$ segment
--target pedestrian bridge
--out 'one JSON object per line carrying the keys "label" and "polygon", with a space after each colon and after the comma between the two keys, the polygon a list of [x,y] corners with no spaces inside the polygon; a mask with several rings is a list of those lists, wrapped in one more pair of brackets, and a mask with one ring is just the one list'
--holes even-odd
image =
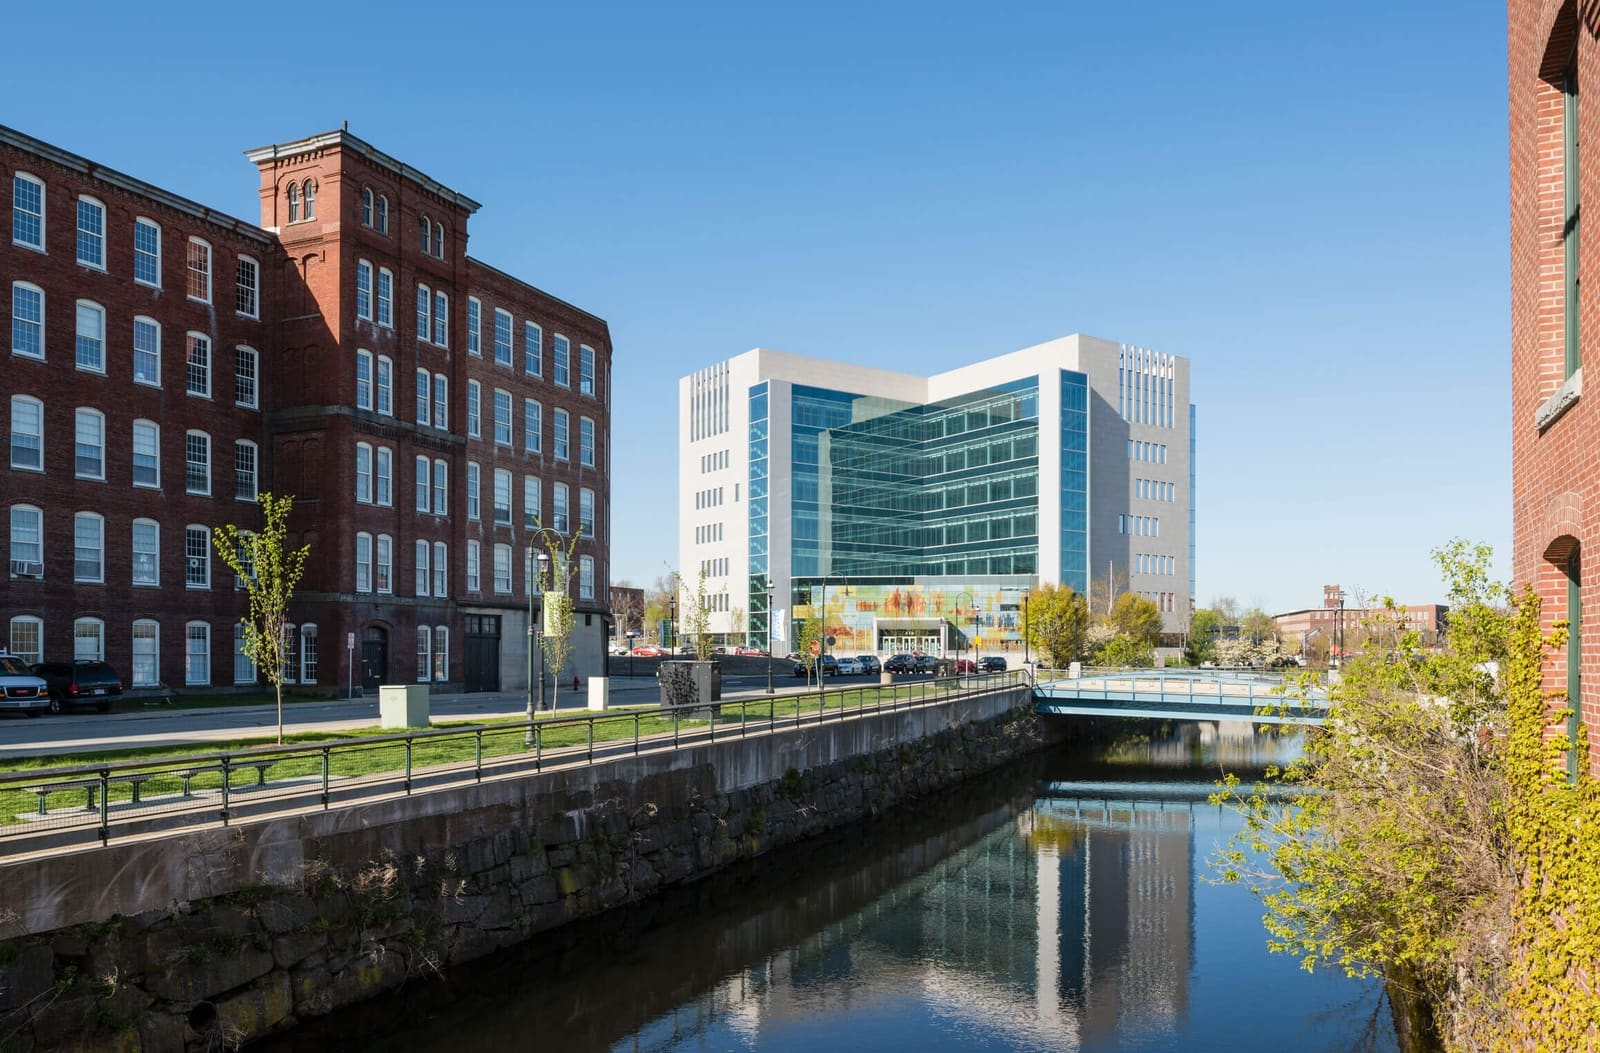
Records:
{"label": "pedestrian bridge", "polygon": [[1285,678],[1275,674],[1208,670],[1151,670],[1058,677],[1051,671],[1040,670],[1034,689],[1035,711],[1041,714],[1064,716],[1104,716],[1178,720],[1240,720],[1263,724],[1323,724],[1328,704],[1325,688],[1313,688],[1303,700],[1285,693]]}

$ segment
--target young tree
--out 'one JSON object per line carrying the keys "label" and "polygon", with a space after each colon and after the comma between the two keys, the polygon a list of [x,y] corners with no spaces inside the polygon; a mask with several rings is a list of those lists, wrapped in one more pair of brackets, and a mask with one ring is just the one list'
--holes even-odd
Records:
{"label": "young tree", "polygon": [[1125,592],[1116,598],[1109,620],[1116,628],[1119,635],[1128,637],[1135,645],[1154,647],[1162,630],[1162,616],[1155,602],[1136,594]]}
{"label": "young tree", "polygon": [[243,652],[274,688],[277,706],[278,743],[284,743],[282,686],[286,661],[287,609],[304,569],[309,545],[290,550],[287,546],[287,520],[294,502],[291,496],[276,497],[265,491],[257,496],[263,515],[263,526],[257,530],[241,529],[231,523],[214,529],[211,539],[221,559],[244,584],[249,600],[249,616],[240,620],[244,631]]}
{"label": "young tree", "polygon": [[799,631],[795,644],[800,663],[806,671],[808,684],[819,658],[813,654],[811,649],[814,644],[819,644],[823,636],[822,622],[820,618],[813,617],[804,620]]}
{"label": "young tree", "polygon": [[1215,609],[1203,608],[1196,611],[1191,619],[1188,644],[1185,649],[1185,660],[1189,665],[1198,667],[1207,661],[1215,661],[1217,638],[1223,623],[1221,615]]}
{"label": "young tree", "polygon": [[1090,613],[1109,615],[1117,598],[1126,593],[1129,583],[1127,568],[1108,563],[1104,574],[1090,581],[1090,595],[1088,605]]}
{"label": "young tree", "polygon": [[575,626],[574,605],[571,595],[571,580],[575,569],[574,552],[582,534],[581,526],[563,546],[560,542],[560,535],[548,530],[540,530],[537,535],[545,548],[547,559],[536,563],[542,602],[543,633],[540,646],[546,665],[553,678],[552,713],[558,708],[560,673],[572,655],[572,634]]}
{"label": "young tree", "polygon": [[1046,665],[1063,668],[1084,653],[1090,618],[1087,600],[1069,586],[1046,583],[1031,592],[1025,630],[1030,644],[1039,651]]}
{"label": "young tree", "polygon": [[743,643],[748,643],[747,636],[747,620],[745,608],[741,606],[733,606],[730,615],[730,639],[739,641]]}
{"label": "young tree", "polygon": [[699,572],[694,595],[684,594],[680,602],[680,609],[685,632],[693,638],[696,657],[700,662],[709,661],[713,655],[714,642],[709,633],[711,605],[706,589],[706,574],[704,568]]}

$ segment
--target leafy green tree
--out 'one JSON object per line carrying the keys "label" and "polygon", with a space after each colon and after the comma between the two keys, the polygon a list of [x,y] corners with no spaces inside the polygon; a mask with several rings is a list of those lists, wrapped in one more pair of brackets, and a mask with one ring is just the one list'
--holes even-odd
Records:
{"label": "leafy green tree", "polygon": [[1046,583],[1031,592],[1028,607],[1028,618],[1025,630],[1030,645],[1038,651],[1048,667],[1064,668],[1084,653],[1090,617],[1087,599],[1069,586]]}
{"label": "leafy green tree", "polygon": [[704,662],[710,660],[713,654],[715,642],[709,632],[711,612],[711,601],[706,588],[706,573],[703,567],[698,576],[696,588],[692,595],[685,594],[680,601],[683,614],[684,633],[692,638],[697,660]]}
{"label": "leafy green tree", "polygon": [[575,605],[571,595],[571,580],[575,569],[574,552],[583,532],[580,526],[563,545],[558,534],[551,530],[541,530],[536,533],[546,550],[547,558],[538,562],[539,589],[541,594],[543,624],[540,647],[553,680],[552,712],[559,708],[560,674],[572,655],[572,636],[575,626]]}
{"label": "leafy green tree", "polygon": [[1129,634],[1117,633],[1096,652],[1094,663],[1100,666],[1112,668],[1151,668],[1154,664],[1154,645],[1148,641],[1139,639]]}
{"label": "leafy green tree", "polygon": [[1221,615],[1215,610],[1210,608],[1201,608],[1191,617],[1188,643],[1185,649],[1185,660],[1189,665],[1198,667],[1207,661],[1215,661],[1217,637],[1220,632],[1223,623]]}
{"label": "leafy green tree", "polygon": [[819,656],[812,654],[812,646],[820,643],[823,635],[821,618],[813,617],[804,620],[801,624],[795,643],[800,663],[806,671],[808,683],[813,673]]}
{"label": "leafy green tree", "polygon": [[1258,607],[1245,612],[1239,621],[1241,634],[1256,644],[1275,639],[1277,635],[1277,627],[1271,616]]}
{"label": "leafy green tree", "polygon": [[1134,645],[1147,645],[1153,649],[1162,631],[1162,616],[1155,602],[1134,593],[1124,592],[1114,602],[1109,620],[1116,628],[1118,635],[1127,636]]}
{"label": "leafy green tree", "polygon": [[241,620],[244,636],[242,651],[274,688],[277,707],[278,743],[284,743],[282,686],[287,658],[287,608],[302,575],[310,545],[292,549],[287,546],[287,520],[294,502],[293,497],[261,492],[257,499],[263,514],[263,526],[255,531],[228,524],[212,530],[212,542],[222,560],[244,584],[249,600],[249,615]]}

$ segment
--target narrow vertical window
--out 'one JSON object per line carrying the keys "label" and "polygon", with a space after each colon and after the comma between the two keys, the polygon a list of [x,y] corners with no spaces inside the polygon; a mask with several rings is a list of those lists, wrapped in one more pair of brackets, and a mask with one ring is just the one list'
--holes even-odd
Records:
{"label": "narrow vertical window", "polygon": [[417,631],[417,681],[424,683],[430,681],[432,668],[431,661],[431,645],[432,639],[431,626],[419,625]]}
{"label": "narrow vertical window", "polygon": [[428,286],[419,284],[417,288],[416,299],[416,334],[419,341],[428,342],[431,337],[431,291]]}
{"label": "narrow vertical window", "polygon": [[259,317],[259,266],[257,261],[247,256],[240,256],[236,267],[236,312],[240,315],[253,319]]}
{"label": "narrow vertical window", "polygon": [[388,447],[378,447],[376,451],[375,466],[375,503],[380,506],[391,507],[393,502],[392,492],[393,484],[393,451]]}
{"label": "narrow vertical window", "polygon": [[468,301],[467,324],[467,350],[470,355],[481,356],[481,303],[476,297],[469,297]]}
{"label": "narrow vertical window", "polygon": [[494,313],[494,328],[493,332],[494,348],[494,359],[497,364],[510,366],[512,362],[512,332],[513,322],[511,313],[497,308]]}
{"label": "narrow vertical window", "polygon": [[481,587],[480,574],[480,543],[475,540],[469,540],[466,545],[465,586],[467,591],[475,593],[480,591]]}
{"label": "narrow vertical window", "polygon": [[570,388],[570,343],[564,335],[556,334],[553,338],[553,381],[558,385]]}
{"label": "narrow vertical window", "polygon": [[159,683],[159,622],[147,619],[133,621],[132,630],[132,647],[131,680],[133,686],[152,686]]}
{"label": "narrow vertical window", "polygon": [[429,542],[424,540],[417,540],[414,544],[414,556],[415,594],[420,597],[427,597],[430,591],[431,575],[429,563],[431,547]]}
{"label": "narrow vertical window", "polygon": [[44,251],[44,201],[45,191],[43,182],[32,176],[17,172],[13,180],[13,243]]}
{"label": "narrow vertical window", "polygon": [[159,323],[147,318],[135,318],[133,329],[133,376],[136,383],[160,387],[161,333]]}
{"label": "narrow vertical window", "polygon": [[554,436],[554,456],[557,460],[566,461],[570,459],[569,415],[567,411],[557,407],[554,412],[553,424]]}
{"label": "narrow vertical window", "polygon": [[300,219],[300,193],[299,186],[294,183],[290,183],[287,189],[287,223],[298,223]]}
{"label": "narrow vertical window", "polygon": [[105,310],[97,304],[87,301],[79,300],[76,309],[76,329],[75,360],[78,369],[98,373],[105,373],[104,343],[105,335]]}
{"label": "narrow vertical window", "polygon": [[436,291],[434,298],[433,325],[433,344],[442,347],[449,347],[448,333],[449,307],[447,294],[441,291]]}
{"label": "narrow vertical window", "polygon": [[466,465],[465,487],[466,491],[466,513],[468,521],[477,521],[481,519],[480,500],[480,478],[481,472],[480,465],[476,462],[469,461]]}
{"label": "narrow vertical window", "polygon": [[445,542],[434,542],[433,549],[433,577],[434,595],[438,597],[448,597],[448,559],[447,546]]}
{"label": "narrow vertical window", "polygon": [[512,398],[511,393],[497,388],[494,393],[494,444],[510,447],[513,441]]}
{"label": "narrow vertical window", "polygon": [[140,218],[135,220],[134,235],[134,281],[155,287],[160,287],[161,227],[151,220]]}
{"label": "narrow vertical window", "polygon": [[43,439],[43,403],[37,399],[21,395],[12,397],[10,408],[10,467],[42,472],[44,468],[42,455]]}
{"label": "narrow vertical window", "polygon": [[1565,352],[1564,377],[1571,377],[1581,367],[1579,320],[1579,308],[1581,287],[1580,250],[1581,189],[1579,163],[1579,91],[1576,49],[1563,79],[1564,225],[1563,229],[1564,273]]}
{"label": "narrow vertical window", "polygon": [[392,539],[390,535],[379,534],[376,539],[374,574],[375,591],[382,594],[392,593]]}
{"label": "narrow vertical window", "polygon": [[78,582],[97,583],[104,581],[104,519],[95,513],[78,513],[74,518],[74,580]]}
{"label": "narrow vertical window", "polygon": [[236,368],[235,373],[235,402],[239,407],[256,408],[258,404],[259,361],[257,352],[250,347],[240,346],[235,349]]}
{"label": "narrow vertical window", "polygon": [[475,380],[469,380],[467,387],[466,429],[468,437],[477,438],[481,437],[481,384]]}
{"label": "narrow vertical window", "polygon": [[76,411],[75,432],[75,477],[84,479],[103,480],[105,476],[105,420],[103,414],[93,409],[80,408]]}
{"label": "narrow vertical window", "polygon": [[235,445],[235,474],[236,478],[235,495],[236,499],[252,502],[256,501],[258,494],[257,449],[256,444],[248,440],[236,440]]}
{"label": "narrow vertical window", "polygon": [[586,345],[580,345],[579,382],[579,392],[586,395],[594,395],[596,391],[595,380],[595,351]]}
{"label": "narrow vertical window", "polygon": [[211,303],[211,248],[209,244],[199,239],[191,238],[188,243],[187,272],[187,294],[190,299],[205,303]]}
{"label": "narrow vertical window", "polygon": [[393,328],[393,274],[386,268],[379,268],[377,276],[376,312],[376,321],[379,326],[386,328]]}
{"label": "narrow vertical window", "polygon": [[530,399],[524,399],[524,442],[525,452],[537,454],[540,450],[540,431],[542,414],[540,405],[537,401]]}
{"label": "narrow vertical window", "polygon": [[135,420],[132,429],[132,484],[137,487],[160,488],[159,425],[149,420]]}
{"label": "narrow vertical window", "polygon": [[362,224],[370,229],[374,224],[374,196],[371,188],[363,188],[361,200],[362,214]]}
{"label": "narrow vertical window", "polygon": [[375,409],[380,415],[393,416],[393,362],[388,356],[379,356],[377,360],[376,389]]}
{"label": "narrow vertical window", "polygon": [[199,397],[209,398],[211,394],[211,360],[209,339],[202,334],[191,332],[187,338],[188,347],[186,361],[186,389],[188,394]]}
{"label": "narrow vertical window", "polygon": [[304,218],[308,220],[315,218],[315,208],[316,186],[314,181],[307,179],[304,183],[303,188]]}
{"label": "narrow vertical window", "polygon": [[21,282],[13,282],[13,301],[12,350],[14,354],[42,360],[45,356],[44,343],[44,292],[39,287]]}
{"label": "narrow vertical window", "polygon": [[431,462],[427,456],[416,456],[415,461],[415,498],[414,507],[417,512],[426,513],[430,510],[430,498],[429,481]]}
{"label": "narrow vertical window", "polygon": [[209,529],[203,526],[188,526],[185,530],[185,588],[206,589],[210,587],[209,572],[211,543]]}
{"label": "narrow vertical window", "polygon": [[433,379],[433,425],[440,430],[448,430],[448,378],[442,374],[436,374]]}
{"label": "narrow vertical window", "polygon": [[97,200],[80,196],[77,205],[77,231],[76,244],[77,262],[100,270],[105,270],[105,206]]}
{"label": "narrow vertical window", "polygon": [[375,227],[379,233],[387,235],[389,231],[389,208],[386,196],[379,195],[377,202],[375,221]]}
{"label": "narrow vertical window", "polygon": [[372,320],[372,312],[373,266],[367,261],[361,260],[357,262],[356,283],[356,315],[358,319]]}
{"label": "narrow vertical window", "polygon": [[186,460],[186,491],[191,494],[210,495],[210,438],[207,433],[199,431],[191,431],[186,434],[185,444]]}
{"label": "narrow vertical window", "polygon": [[580,464],[589,467],[594,467],[596,463],[595,450],[595,424],[591,418],[583,417],[580,421]]}
{"label": "narrow vertical window", "polygon": [[429,425],[431,420],[431,373],[424,369],[418,369],[416,373],[416,422],[421,425]]}
{"label": "narrow vertical window", "polygon": [[372,410],[373,378],[373,354],[369,351],[358,349],[356,359],[356,408],[364,410]]}
{"label": "narrow vertical window", "polygon": [[524,367],[527,374],[533,376],[542,376],[542,331],[541,327],[532,322],[525,322],[524,331]]}
{"label": "narrow vertical window", "polygon": [[370,593],[372,589],[372,535],[360,531],[356,536],[355,551],[355,580],[354,591],[358,593]]}

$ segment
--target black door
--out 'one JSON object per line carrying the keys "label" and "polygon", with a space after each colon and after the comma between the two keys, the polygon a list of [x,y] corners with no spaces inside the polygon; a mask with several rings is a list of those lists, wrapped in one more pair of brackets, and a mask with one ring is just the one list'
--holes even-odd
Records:
{"label": "black door", "polygon": [[467,615],[465,629],[464,688],[466,692],[496,692],[500,690],[500,672],[499,668],[501,619],[497,616]]}
{"label": "black door", "polygon": [[388,636],[387,631],[380,627],[369,627],[364,630],[362,644],[362,688],[367,689],[376,688],[387,680]]}

